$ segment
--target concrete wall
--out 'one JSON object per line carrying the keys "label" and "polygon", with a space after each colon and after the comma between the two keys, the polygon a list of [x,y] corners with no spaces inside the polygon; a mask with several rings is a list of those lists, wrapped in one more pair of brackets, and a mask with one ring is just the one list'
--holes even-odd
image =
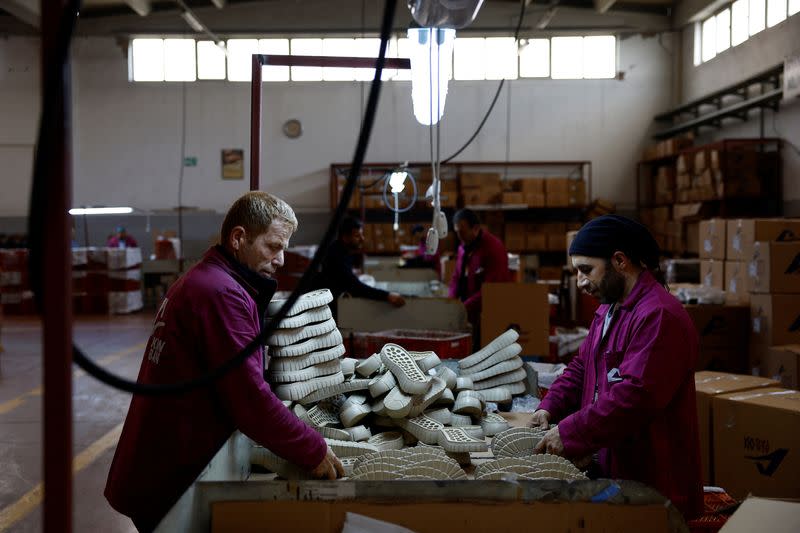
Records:
{"label": "concrete wall", "polygon": [[[248,180],[226,181],[220,178],[220,149],[243,148],[249,153],[249,84],[222,82],[200,82],[185,84],[127,82],[127,59],[113,39],[93,37],[74,41],[74,205],[129,205],[139,209],[169,209],[177,205],[183,99],[187,108],[186,155],[198,157],[198,167],[185,168],[183,204],[223,212],[232,200],[247,190]],[[461,156],[461,160],[505,160],[507,127],[510,131],[510,160],[563,160],[586,159],[593,161],[593,195],[610,199],[628,209],[634,202],[634,167],[647,140],[653,115],[670,106],[673,56],[670,39],[631,37],[621,41],[619,69],[625,72],[624,80],[527,80],[508,83],[481,135]],[[355,82],[264,84],[262,188],[282,196],[302,212],[324,215],[328,208],[328,164],[351,160],[361,115],[362,87]],[[34,39],[19,37],[0,41],[0,54],[11,56],[25,73],[0,77],[0,111],[13,119],[0,125],[0,141],[32,145],[38,112],[37,87],[38,48]],[[426,160],[429,156],[427,129],[417,124],[412,115],[409,81],[384,84],[378,117],[366,161]],[[449,155],[463,143],[479,121],[496,89],[496,82],[451,82],[442,129],[442,155]],[[1,182],[14,184],[10,195],[0,199],[0,215],[24,215],[29,186],[29,154],[0,147]],[[281,134],[281,124],[291,117],[303,121],[304,135],[290,141]]]}
{"label": "concrete wall", "polygon": [[[682,101],[687,102],[724,87],[740,81],[782,62],[785,56],[794,53],[800,53],[800,15],[795,15],[774,27],[768,28],[739,45],[724,52],[707,62],[695,67],[693,63],[694,45],[694,28],[691,23],[682,29],[683,37]],[[784,211],[786,215],[800,216],[800,98],[790,102],[783,102],[778,113],[767,110],[763,112],[763,134],[768,137],[780,137],[787,141],[783,152],[784,198]],[[761,117],[758,111],[752,111],[747,122],[731,120],[720,130],[710,131],[701,138],[700,143],[726,138],[759,137],[762,128]]]}

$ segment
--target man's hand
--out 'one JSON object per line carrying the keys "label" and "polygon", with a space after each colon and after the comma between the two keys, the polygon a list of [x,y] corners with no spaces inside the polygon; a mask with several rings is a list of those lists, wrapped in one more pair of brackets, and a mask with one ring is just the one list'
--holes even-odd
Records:
{"label": "man's hand", "polygon": [[533,415],[530,425],[530,427],[545,429],[545,430],[549,429],[549,421],[551,416],[549,412],[542,409],[538,409]]}
{"label": "man's hand", "polygon": [[582,458],[572,459],[571,460],[575,467],[582,471],[587,469],[591,464],[594,457],[590,454]]}
{"label": "man's hand", "polygon": [[556,455],[563,456],[564,451],[564,447],[560,437],[558,426],[555,426],[547,432],[542,439],[534,449],[534,454],[544,453],[548,453]]}
{"label": "man's hand", "polygon": [[345,475],[344,469],[342,463],[330,448],[328,446],[326,456],[322,461],[311,473],[314,478],[334,480]]}
{"label": "man's hand", "polygon": [[401,307],[405,305],[405,299],[398,293],[394,292],[390,292],[387,297],[388,302],[395,307]]}

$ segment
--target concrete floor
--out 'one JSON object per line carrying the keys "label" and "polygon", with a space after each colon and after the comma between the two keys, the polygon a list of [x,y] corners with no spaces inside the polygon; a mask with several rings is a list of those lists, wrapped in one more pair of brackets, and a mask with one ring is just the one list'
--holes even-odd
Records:
{"label": "concrete floor", "polygon": [[[42,505],[29,492],[42,482],[42,399],[40,386],[42,381],[41,328],[38,321],[30,318],[5,317],[0,334],[0,340],[5,350],[0,356],[0,532],[37,532],[42,530]],[[73,532],[130,532],[135,530],[130,520],[114,511],[102,496],[106,478],[131,395],[116,391],[86,375],[75,367],[73,374],[73,414],[74,456],[80,457],[74,466],[84,466],[74,476]],[[152,312],[132,316],[81,318],[76,321],[74,331],[75,342],[90,356],[111,371],[131,379],[136,377],[146,342],[152,327]]]}

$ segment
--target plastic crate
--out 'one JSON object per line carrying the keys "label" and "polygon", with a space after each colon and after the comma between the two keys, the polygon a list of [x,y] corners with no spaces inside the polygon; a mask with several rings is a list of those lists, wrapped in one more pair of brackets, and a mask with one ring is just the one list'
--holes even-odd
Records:
{"label": "plastic crate", "polygon": [[704,511],[703,515],[687,522],[690,533],[717,533],[727,521],[732,511],[732,506],[734,506],[739,502],[726,493],[705,492],[704,495]]}
{"label": "plastic crate", "polygon": [[377,332],[366,333],[355,335],[352,347],[356,357],[367,357],[372,354],[379,352],[386,343],[395,343],[410,351],[433,351],[442,359],[459,359],[469,356],[472,352],[472,337],[470,333],[427,330],[409,330],[396,329]]}

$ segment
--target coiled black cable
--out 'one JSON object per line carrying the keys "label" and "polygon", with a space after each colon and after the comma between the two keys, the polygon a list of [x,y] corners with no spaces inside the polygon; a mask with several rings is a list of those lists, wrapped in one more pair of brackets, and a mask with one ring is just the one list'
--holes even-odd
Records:
{"label": "coiled black cable", "polygon": [[[350,171],[338,205],[308,269],[299,280],[297,287],[265,328],[237,354],[221,365],[198,378],[172,384],[142,384],[114,375],[98,365],[73,344],[73,358],[76,364],[93,377],[115,388],[135,394],[151,396],[179,395],[211,384],[221,378],[248,358],[264,343],[300,296],[310,284],[312,276],[322,262],[344,216],[362,167],[375,119],[380,92],[382,71],[384,66],[387,46],[391,33],[397,0],[386,0],[380,34],[381,41],[379,55]],[[65,86],[63,73],[68,67],[69,48],[80,6],[80,0],[72,0],[60,25],[56,51],[42,76],[44,89],[29,211],[30,265],[31,285],[39,308],[43,307],[42,286],[44,234],[44,223],[47,206],[47,162],[58,147],[59,138],[57,125],[53,127],[54,112],[59,104],[55,81],[61,79],[61,85]]]}

